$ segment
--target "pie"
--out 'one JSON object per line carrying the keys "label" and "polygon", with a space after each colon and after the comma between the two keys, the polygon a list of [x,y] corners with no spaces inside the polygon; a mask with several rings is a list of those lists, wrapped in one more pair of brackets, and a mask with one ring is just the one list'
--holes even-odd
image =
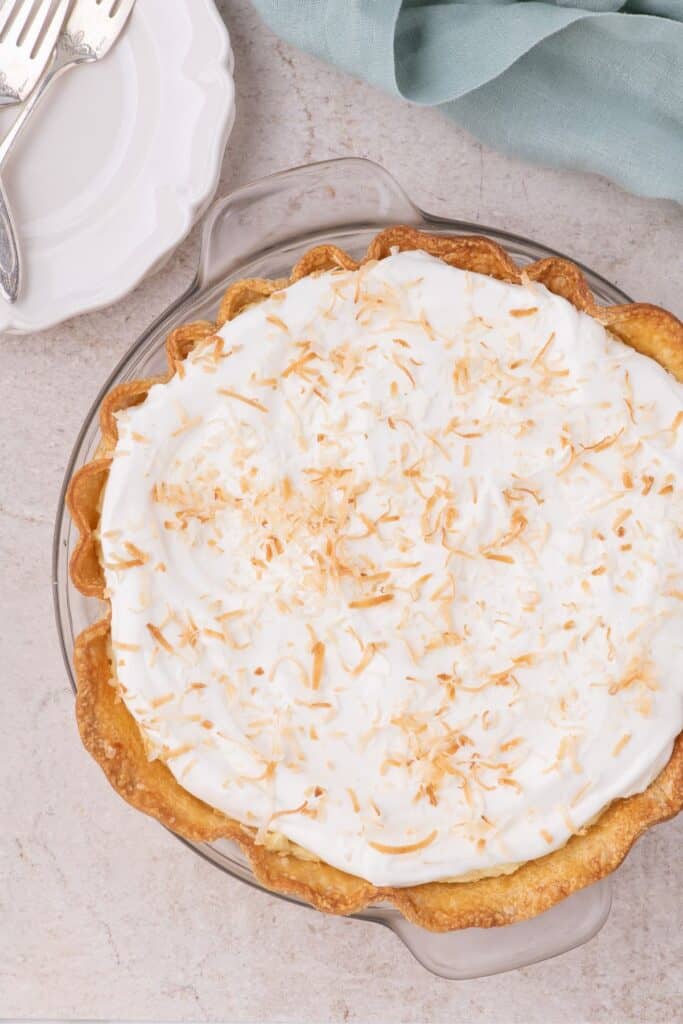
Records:
{"label": "pie", "polygon": [[646,828],[676,814],[683,804],[683,326],[673,315],[650,305],[598,307],[577,267],[552,257],[520,269],[489,239],[435,236],[398,226],[379,233],[360,263],[331,245],[317,246],[296,264],[288,281],[244,280],[228,288],[216,323],[193,323],[170,334],[166,376],[121,384],[102,403],[99,455],[72,478],[67,502],[81,537],[70,568],[78,590],[104,601],[106,613],[76,641],[77,717],[83,742],[125,800],[190,840],[234,839],[262,884],[334,913],[351,913],[377,900],[390,900],[409,919],[432,930],[506,924],[530,917],[613,870]]}

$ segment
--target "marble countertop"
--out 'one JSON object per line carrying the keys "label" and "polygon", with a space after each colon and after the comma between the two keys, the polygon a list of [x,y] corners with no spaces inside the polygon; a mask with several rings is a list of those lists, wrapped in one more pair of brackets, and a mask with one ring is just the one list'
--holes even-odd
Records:
{"label": "marble countertop", "polygon": [[[316,914],[246,887],[194,856],[158,825],[126,807],[79,745],[69,690],[54,627],[49,580],[52,525],[64,468],[84,415],[108,372],[150,320],[190,283],[199,245],[196,230],[163,269],[116,306],[27,338],[1,338],[0,411],[0,620],[3,624],[0,732],[0,1018],[123,1018],[143,1020],[329,1021],[533,1022],[670,1022],[681,1019],[681,849],[683,818],[655,829],[642,840],[615,877],[614,907],[606,926],[591,943],[558,959],[493,978],[453,983],[429,975],[390,932],[374,925]],[[591,266],[637,299],[662,304],[681,315],[683,210],[673,203],[640,199],[595,176],[533,167],[488,150],[438,113],[400,103],[321,65],[275,39],[259,22],[247,0],[220,0],[236,56],[237,121],[223,164],[220,193],[277,169],[329,157],[364,155],[388,167],[423,208],[531,236]]]}

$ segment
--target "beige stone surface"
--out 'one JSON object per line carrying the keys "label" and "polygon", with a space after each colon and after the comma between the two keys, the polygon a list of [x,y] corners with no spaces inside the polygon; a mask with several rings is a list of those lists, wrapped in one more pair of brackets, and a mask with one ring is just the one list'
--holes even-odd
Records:
{"label": "beige stone surface", "polygon": [[[145,325],[175,297],[194,275],[197,231],[162,270],[116,306],[31,337],[0,339],[0,815],[0,1018],[115,1018],[185,1020],[512,1022],[667,1022],[682,1021],[681,904],[683,819],[659,827],[642,841],[616,876],[614,909],[604,930],[589,944],[559,959],[495,978],[459,983],[437,979],[424,971],[391,933],[374,925],[325,917],[248,888],[201,861],[162,829],[123,805],[79,746],[68,687],[54,628],[49,578],[52,525],[65,464],[83,418],[103,379]],[[681,315],[683,211],[673,203],[638,199],[597,177],[529,166],[484,148],[437,112],[408,107],[297,53],[262,27],[246,0],[221,0],[237,56],[238,118],[224,162],[221,192],[278,169],[321,158],[351,155],[370,156],[390,169],[425,208],[532,236],[590,265],[640,300],[662,303]]]}

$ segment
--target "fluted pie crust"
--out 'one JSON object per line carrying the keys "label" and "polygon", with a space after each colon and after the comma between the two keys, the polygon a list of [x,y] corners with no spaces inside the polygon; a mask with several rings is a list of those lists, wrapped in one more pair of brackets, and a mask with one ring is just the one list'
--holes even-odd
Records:
{"label": "fluted pie crust", "polygon": [[[298,856],[294,847],[278,852],[255,843],[255,832],[197,799],[180,786],[164,762],[148,760],[137,723],[116,693],[109,610],[105,616],[77,637],[74,658],[78,686],[77,717],[83,744],[103,769],[110,783],[125,800],[191,841],[211,841],[227,837],[237,842],[249,860],[257,880],[274,891],[299,897],[321,910],[345,915],[382,900],[389,900],[411,921],[433,931],[504,925],[537,915],[575,891],[602,878],[616,868],[646,829],[677,814],[683,806],[683,732],[678,737],[668,764],[645,792],[613,803],[583,834],[574,835],[563,848],[522,865],[512,873],[471,881],[430,883],[402,888],[378,887],[317,860]],[[360,262],[330,244],[314,247],[296,264],[288,280],[247,279],[232,285],[224,295],[216,323],[202,321],[177,328],[167,339],[168,374],[118,385],[104,399],[100,413],[102,439],[97,457],[72,478],[66,500],[80,537],[70,565],[72,580],[82,594],[106,601],[105,581],[97,535],[102,498],[117,441],[116,412],[143,402],[151,385],[169,380],[196,344],[210,336],[247,307],[307,275],[335,268],[357,269],[361,264],[388,256],[392,249],[426,251],[453,266],[519,284],[523,277],[542,284],[600,322],[617,338],[655,360],[683,383],[683,324],[669,312],[648,304],[598,307],[580,270],[570,262],[552,256],[519,269],[502,248],[484,237],[433,236],[407,227],[393,227],[379,233]]]}

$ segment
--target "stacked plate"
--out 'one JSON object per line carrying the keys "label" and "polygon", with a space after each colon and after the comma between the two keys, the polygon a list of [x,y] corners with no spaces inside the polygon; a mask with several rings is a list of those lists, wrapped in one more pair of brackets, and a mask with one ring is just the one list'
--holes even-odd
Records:
{"label": "stacked plate", "polygon": [[[110,304],[123,297],[172,252],[207,206],[217,189],[224,150],[234,119],[233,59],[227,30],[211,0],[147,0],[137,4],[124,36],[105,60],[68,75],[53,88],[14,151],[4,177],[20,235],[26,280],[20,300],[12,306],[0,300],[0,331],[31,332],[47,328],[74,315]],[[6,129],[17,113],[11,110],[2,114],[0,133]]]}

